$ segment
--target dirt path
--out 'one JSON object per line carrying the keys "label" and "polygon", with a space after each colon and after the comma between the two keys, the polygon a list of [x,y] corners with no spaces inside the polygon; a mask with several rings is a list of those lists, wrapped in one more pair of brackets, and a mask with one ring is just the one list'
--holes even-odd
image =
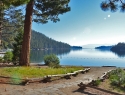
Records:
{"label": "dirt path", "polygon": [[79,84],[81,82],[85,83],[86,82],[93,80],[91,79],[96,79],[101,76],[104,72],[114,69],[116,68],[114,67],[91,67],[91,68],[90,72],[89,72],[85,74],[80,74],[76,77],[72,77],[72,78],[68,80],[64,79],[58,80],[48,83],[32,83],[26,86],[15,85],[7,84],[0,84],[0,95],[116,95],[114,94],[109,93],[111,92],[107,92],[103,90],[101,90],[94,88],[87,87],[87,89],[83,90],[82,91],[77,88],[80,88],[76,85]]}

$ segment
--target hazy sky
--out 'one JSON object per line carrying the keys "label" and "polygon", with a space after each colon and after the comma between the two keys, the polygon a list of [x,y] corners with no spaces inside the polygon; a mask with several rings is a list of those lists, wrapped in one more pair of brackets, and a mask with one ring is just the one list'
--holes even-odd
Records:
{"label": "hazy sky", "polygon": [[125,42],[125,13],[121,13],[120,11],[113,13],[109,11],[105,12],[101,10],[100,5],[101,2],[105,0],[71,0],[70,3],[71,11],[62,15],[58,16],[60,17],[60,22],[55,23],[51,22],[48,23],[43,25],[44,24],[37,24],[33,23],[32,29],[42,33],[51,38],[55,39],[55,40],[67,43],[71,45],[77,45],[94,44],[116,44],[119,42]]}

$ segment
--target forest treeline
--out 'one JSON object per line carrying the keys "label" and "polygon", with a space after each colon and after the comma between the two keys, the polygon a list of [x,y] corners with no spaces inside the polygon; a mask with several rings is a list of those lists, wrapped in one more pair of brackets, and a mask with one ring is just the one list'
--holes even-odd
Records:
{"label": "forest treeline", "polygon": [[116,54],[120,57],[124,57],[125,55],[125,43],[123,42],[119,42],[118,44],[110,46],[102,46],[96,47],[94,48],[102,51],[108,51],[106,50],[111,51]]}
{"label": "forest treeline", "polygon": [[70,48],[70,45],[69,44],[57,41],[56,41],[53,39],[46,36],[45,35],[34,30],[32,30],[31,37],[31,49],[35,50],[36,49],[61,49]]}
{"label": "forest treeline", "polygon": [[[63,49],[70,48],[70,45],[69,44],[57,41],[56,41],[53,39],[48,37],[41,33],[34,30],[32,30],[31,37],[31,49],[34,50],[38,49],[36,50],[41,49],[58,49],[56,48]],[[8,34],[5,35],[8,37],[3,37],[2,42],[1,48],[4,49],[11,48],[12,49],[13,48],[14,38],[16,35],[15,33],[13,36],[13,33],[8,31]]]}
{"label": "forest treeline", "polygon": [[125,56],[125,43],[118,43],[117,45],[113,46],[110,50],[118,55],[118,56],[123,57]]}
{"label": "forest treeline", "polygon": [[118,52],[122,51],[121,52],[125,51],[125,43],[118,43],[118,44],[112,47],[111,50],[114,51],[120,51]]}

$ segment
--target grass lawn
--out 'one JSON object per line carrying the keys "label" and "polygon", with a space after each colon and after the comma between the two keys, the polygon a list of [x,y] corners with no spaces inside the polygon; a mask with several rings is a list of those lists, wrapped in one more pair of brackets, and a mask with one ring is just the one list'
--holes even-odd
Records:
{"label": "grass lawn", "polygon": [[47,75],[51,75],[62,74],[71,73],[78,70],[83,70],[84,68],[83,67],[79,67],[75,66],[69,67],[55,68],[48,68],[50,67],[46,68],[44,68],[40,67],[42,68],[35,67],[31,66],[33,67],[10,67],[0,68],[0,76],[4,76],[13,77],[14,79],[14,77],[18,78],[16,77],[21,78],[27,78],[25,77],[32,78],[43,77]]}

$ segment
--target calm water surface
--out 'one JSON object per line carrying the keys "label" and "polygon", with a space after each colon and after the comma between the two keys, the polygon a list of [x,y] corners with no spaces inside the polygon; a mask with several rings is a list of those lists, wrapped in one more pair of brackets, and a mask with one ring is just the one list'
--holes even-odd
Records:
{"label": "calm water surface", "polygon": [[52,53],[56,54],[59,58],[60,60],[60,64],[63,65],[68,65],[83,66],[110,66],[125,67],[125,55],[119,55],[110,51],[102,51],[94,49],[82,49],[80,50],[58,50],[54,51],[54,50],[49,51],[51,50],[43,51],[31,51],[31,62],[33,63],[37,63],[44,64],[43,59],[43,58],[46,54],[50,54]]}

